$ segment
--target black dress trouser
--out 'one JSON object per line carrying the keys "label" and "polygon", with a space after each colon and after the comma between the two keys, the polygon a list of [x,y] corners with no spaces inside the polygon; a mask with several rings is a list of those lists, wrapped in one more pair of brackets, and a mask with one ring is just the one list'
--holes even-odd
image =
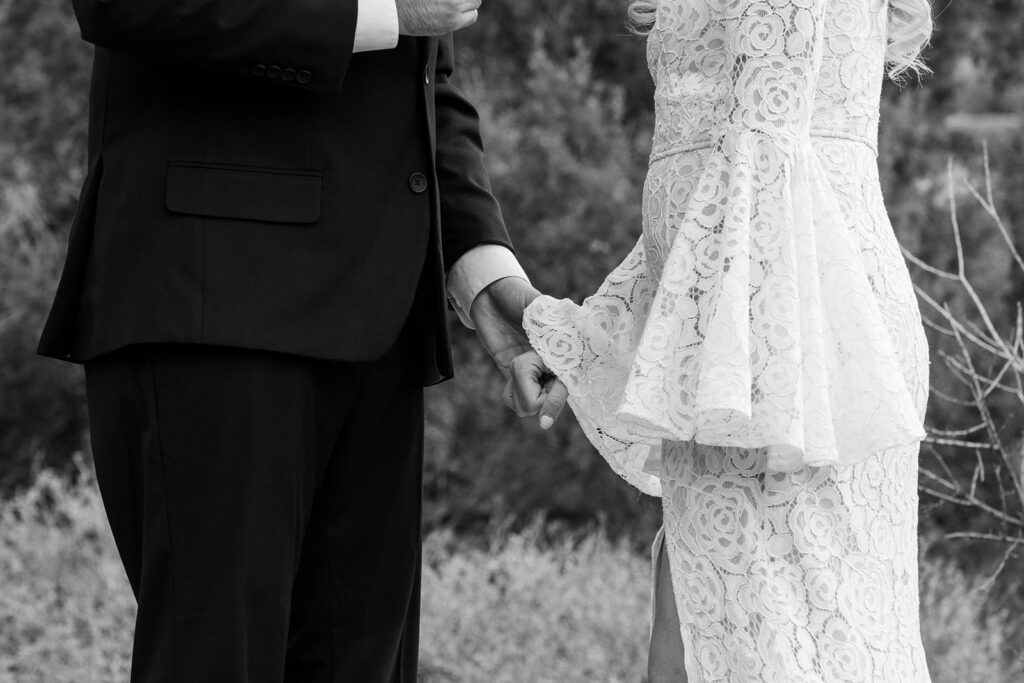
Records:
{"label": "black dress trouser", "polygon": [[418,650],[423,392],[405,334],[396,347],[378,361],[363,363],[334,362],[256,351],[173,344],[130,347],[91,361],[86,367],[91,433],[97,477],[114,536],[138,604],[131,682],[213,683],[274,682],[414,683]]}

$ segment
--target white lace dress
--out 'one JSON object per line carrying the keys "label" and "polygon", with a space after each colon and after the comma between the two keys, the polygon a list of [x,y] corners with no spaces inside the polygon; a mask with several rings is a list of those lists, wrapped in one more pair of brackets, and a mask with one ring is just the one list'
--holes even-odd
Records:
{"label": "white lace dress", "polygon": [[663,497],[665,535],[690,681],[882,681],[908,683],[929,680],[919,633],[917,558],[917,454],[927,393],[927,347],[911,282],[883,205],[876,164],[876,141],[888,13],[887,0],[661,0],[647,50],[656,89],[656,120],[640,241],[626,259],[582,305],[542,296],[529,307],[523,320],[535,349],[570,390],[570,404],[591,440],[615,470],[642,491]]}

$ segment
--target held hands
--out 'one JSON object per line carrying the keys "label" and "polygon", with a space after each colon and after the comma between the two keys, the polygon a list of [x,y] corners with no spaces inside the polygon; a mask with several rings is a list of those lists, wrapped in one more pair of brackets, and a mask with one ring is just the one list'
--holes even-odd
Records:
{"label": "held hands", "polygon": [[563,384],[552,377],[538,355],[532,350],[522,326],[523,311],[540,293],[525,280],[518,277],[507,277],[496,281],[483,290],[473,302],[470,314],[482,344],[492,357],[507,381],[503,396],[505,403],[521,417],[541,413],[540,424],[545,429],[551,426],[565,405],[568,393]]}
{"label": "held hands", "polygon": [[400,34],[411,36],[434,36],[441,35],[470,26],[476,22],[481,0],[397,0],[397,8]]}
{"label": "held hands", "polygon": [[552,375],[538,354],[532,350],[513,359],[511,376],[507,382],[503,398],[504,403],[519,416],[524,417],[540,413],[539,423],[541,428],[546,430],[554,424],[565,406],[568,396],[568,391],[564,384]]}

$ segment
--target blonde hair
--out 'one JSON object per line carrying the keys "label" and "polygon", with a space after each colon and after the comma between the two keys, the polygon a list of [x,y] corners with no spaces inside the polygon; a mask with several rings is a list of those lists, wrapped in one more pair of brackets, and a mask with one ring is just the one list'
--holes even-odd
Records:
{"label": "blonde hair", "polygon": [[930,40],[933,28],[932,12],[929,0],[889,0],[889,11],[888,42],[886,54],[890,78],[897,80],[906,72],[926,73],[930,70],[921,59],[920,54]]}
{"label": "blonde hair", "polygon": [[[930,71],[920,58],[921,52],[930,40],[933,27],[930,0],[889,0],[889,14],[888,41],[886,57],[890,77],[897,81],[906,72],[924,73]],[[658,0],[632,0],[628,6],[627,21],[631,30],[639,34],[646,34],[654,25]]]}

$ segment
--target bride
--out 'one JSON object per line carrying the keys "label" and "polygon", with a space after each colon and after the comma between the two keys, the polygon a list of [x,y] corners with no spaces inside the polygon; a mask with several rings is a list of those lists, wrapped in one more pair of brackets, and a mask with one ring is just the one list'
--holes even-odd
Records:
{"label": "bride", "polygon": [[[648,63],[656,84],[654,141],[644,195],[643,232],[635,248],[582,305],[541,295],[525,311],[524,325],[536,352],[516,359],[510,392],[519,412],[533,412],[567,389],[571,407],[596,448],[629,483],[663,500],[664,524],[655,547],[655,604],[649,669],[651,681],[882,681],[897,683],[929,681],[919,630],[917,582],[917,455],[928,388],[928,352],[911,282],[883,204],[876,163],[881,79],[922,68],[917,56],[932,30],[928,0],[634,0],[629,15],[648,38]],[[548,371],[561,382],[544,385]]]}

